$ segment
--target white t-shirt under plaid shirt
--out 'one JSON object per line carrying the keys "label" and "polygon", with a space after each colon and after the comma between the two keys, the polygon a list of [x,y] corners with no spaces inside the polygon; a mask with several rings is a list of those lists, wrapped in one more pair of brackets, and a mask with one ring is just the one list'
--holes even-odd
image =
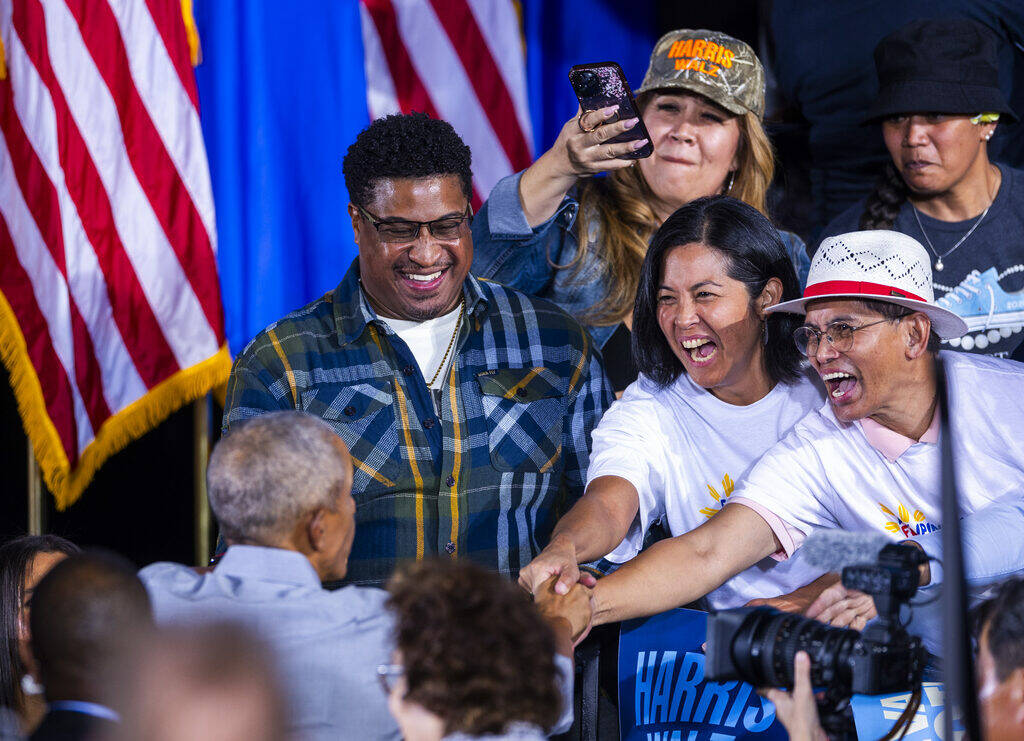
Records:
{"label": "white t-shirt under plaid shirt", "polygon": [[[805,418],[761,459],[738,488],[732,501],[765,512],[787,555],[793,554],[813,527],[884,531],[899,541],[941,528],[940,450],[935,437],[925,436],[933,442],[907,440],[905,449],[888,457],[875,432],[859,422],[840,422],[827,404]],[[966,515],[1003,498],[1024,498],[1024,364],[990,357],[943,351],[949,381],[954,457],[961,510]]]}
{"label": "white t-shirt under plaid shirt", "polygon": [[[648,527],[660,518],[673,536],[685,533],[705,522],[728,502],[736,482],[740,482],[752,465],[802,417],[820,406],[824,397],[820,384],[805,373],[795,384],[777,384],[765,397],[745,407],[726,403],[698,385],[685,374],[663,389],[644,376],[627,388],[622,398],[612,404],[594,431],[587,484],[602,476],[617,476],[630,482],[639,494],[639,513],[626,538],[606,559],[620,564],[638,554]],[[773,597],[790,592],[816,579],[822,572],[803,565],[798,558],[783,563],[767,558],[707,595],[714,608],[742,606],[751,599]]]}

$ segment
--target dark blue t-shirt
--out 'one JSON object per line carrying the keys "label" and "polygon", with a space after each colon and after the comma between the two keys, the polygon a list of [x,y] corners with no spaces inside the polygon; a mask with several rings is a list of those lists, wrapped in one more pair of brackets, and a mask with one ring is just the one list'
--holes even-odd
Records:
{"label": "dark blue t-shirt", "polygon": [[[892,228],[918,240],[930,252],[935,297],[966,320],[971,330],[962,338],[943,344],[946,349],[952,348],[1017,359],[1024,353],[1024,208],[1024,171],[1000,165],[1002,180],[993,204],[975,231],[954,250],[949,252],[977,221],[977,217],[962,222],[944,222],[919,212],[920,227],[909,202],[904,203]],[[858,230],[865,203],[863,199],[833,220],[822,233],[822,238]],[[937,270],[938,256],[942,256],[942,270]]]}

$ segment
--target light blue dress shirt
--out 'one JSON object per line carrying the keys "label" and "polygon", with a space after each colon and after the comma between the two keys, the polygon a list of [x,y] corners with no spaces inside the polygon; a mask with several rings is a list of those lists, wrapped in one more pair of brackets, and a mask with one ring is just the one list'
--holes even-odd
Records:
{"label": "light blue dress shirt", "polygon": [[[323,589],[318,575],[304,555],[288,550],[245,545],[231,545],[212,572],[197,574],[193,568],[173,563],[155,563],[138,572],[150,595],[157,624],[195,625],[213,621],[237,621],[258,632],[275,652],[290,704],[290,731],[293,738],[305,741],[401,739],[400,732],[387,707],[387,698],[378,682],[377,666],[392,663],[394,621],[385,606],[387,592],[376,588],[348,586],[333,592]],[[555,659],[563,698],[569,699],[552,734],[567,731],[572,725],[573,668],[571,659],[556,653]]]}
{"label": "light blue dress shirt", "polygon": [[[968,597],[971,607],[986,598],[992,586],[1010,576],[1024,572],[1024,498],[1017,497],[998,501],[962,518],[961,523],[965,576],[968,586]],[[930,562],[931,578],[929,585],[921,588],[913,601],[917,603],[935,598],[932,602],[914,607],[912,620],[908,628],[910,633],[921,636],[926,648],[935,655],[942,655],[942,609],[939,597],[944,575],[941,562],[943,556],[942,530],[913,538],[929,556],[939,560]]]}
{"label": "light blue dress shirt", "polygon": [[376,677],[376,666],[391,662],[393,622],[384,605],[388,593],[380,589],[351,586],[332,592],[323,589],[316,571],[303,554],[281,549],[233,544],[212,572],[199,574],[189,567],[171,563],[154,563],[138,574],[148,590],[158,624],[180,624],[195,625],[212,621],[236,621],[252,628],[268,642],[278,659],[282,683],[289,696],[291,714],[289,726],[293,738],[314,741],[344,739],[400,739],[400,733],[387,708],[387,699]]}

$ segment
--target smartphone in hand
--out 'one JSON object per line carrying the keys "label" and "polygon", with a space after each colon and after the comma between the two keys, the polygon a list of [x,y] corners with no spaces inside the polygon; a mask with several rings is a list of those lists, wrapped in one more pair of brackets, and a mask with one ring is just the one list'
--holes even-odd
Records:
{"label": "smartphone in hand", "polygon": [[646,139],[647,143],[641,148],[619,156],[624,159],[638,159],[650,156],[653,152],[653,146],[631,90],[621,67],[614,61],[576,65],[569,70],[569,79],[583,112],[596,110],[614,105],[619,105],[618,114],[609,121],[639,118],[637,125],[613,138],[607,143],[622,143]]}

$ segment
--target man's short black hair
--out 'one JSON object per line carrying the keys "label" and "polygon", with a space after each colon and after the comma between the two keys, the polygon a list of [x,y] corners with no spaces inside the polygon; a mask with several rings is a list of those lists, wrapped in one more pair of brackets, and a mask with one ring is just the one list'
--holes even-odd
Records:
{"label": "man's short black hair", "polygon": [[1016,669],[1024,667],[1024,577],[1011,577],[999,585],[994,596],[977,606],[972,613],[976,640],[980,643],[981,633],[988,627],[988,647],[995,664],[997,679],[1001,682],[1006,680]]}
{"label": "man's short black hair", "polygon": [[40,581],[32,597],[30,614],[31,644],[48,700],[91,700],[96,697],[107,662],[133,633],[152,627],[152,613],[149,597],[132,564],[122,557],[104,551],[92,551],[72,555],[59,563]]}
{"label": "man's short black hair", "polygon": [[360,133],[348,150],[343,162],[343,172],[351,202],[359,206],[366,206],[371,198],[377,181],[384,178],[423,178],[456,174],[460,178],[463,192],[468,201],[472,196],[471,152],[449,123],[431,118],[424,113],[414,112],[409,114],[392,114],[376,120]]}

